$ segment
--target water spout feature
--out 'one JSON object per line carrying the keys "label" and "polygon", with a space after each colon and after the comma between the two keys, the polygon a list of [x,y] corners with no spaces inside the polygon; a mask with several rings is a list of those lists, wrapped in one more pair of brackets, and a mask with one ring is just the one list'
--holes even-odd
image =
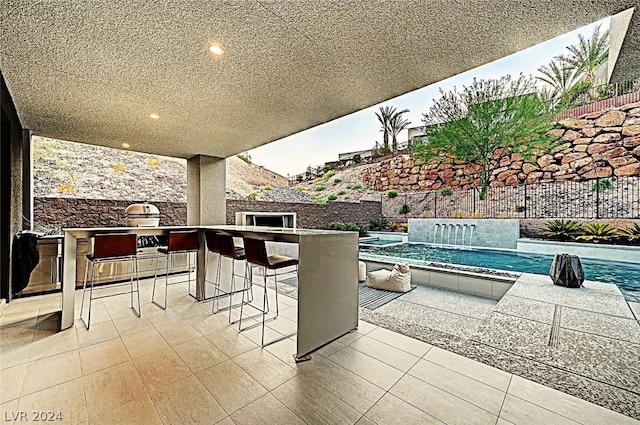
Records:
{"label": "water spout feature", "polygon": [[470,231],[469,242],[468,246],[471,246],[471,242],[473,235],[473,231],[475,227],[475,224],[471,224],[473,225],[470,225]]}
{"label": "water spout feature", "polygon": [[436,242],[437,236],[437,232],[440,225],[441,224],[436,224],[434,225],[433,240],[434,245]]}

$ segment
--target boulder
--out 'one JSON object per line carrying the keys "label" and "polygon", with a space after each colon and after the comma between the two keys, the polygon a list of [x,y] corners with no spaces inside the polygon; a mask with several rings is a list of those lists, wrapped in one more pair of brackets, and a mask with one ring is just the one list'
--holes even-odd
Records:
{"label": "boulder", "polygon": [[592,155],[593,154],[597,153],[604,152],[612,148],[614,145],[610,144],[594,143],[588,146],[587,152]]}
{"label": "boulder", "polygon": [[593,138],[593,143],[610,143],[616,141],[621,140],[621,137],[619,133],[603,133]]}
{"label": "boulder", "polygon": [[632,103],[626,104],[620,107],[620,110],[625,111],[627,111],[632,110],[636,108],[640,108],[640,102],[636,102]]}
{"label": "boulder", "polygon": [[586,114],[581,118],[590,119],[596,119],[603,115],[604,113],[604,111],[600,110],[587,114]]}
{"label": "boulder", "polygon": [[586,137],[593,137],[600,133],[602,131],[600,127],[586,127],[582,129],[582,134]]}
{"label": "boulder", "polygon": [[627,165],[616,169],[614,172],[616,176],[625,176],[640,175],[640,162],[635,162],[637,163]]}
{"label": "boulder", "polygon": [[621,126],[625,120],[626,116],[625,112],[617,110],[609,110],[595,121],[595,125],[599,127],[608,127]]}
{"label": "boulder", "polygon": [[602,154],[602,159],[609,161],[609,160],[613,158],[622,156],[627,155],[627,151],[625,148],[621,147],[615,147],[614,149],[608,150]]}
{"label": "boulder", "polygon": [[593,139],[590,137],[585,138],[581,137],[581,138],[576,139],[573,141],[573,145],[584,145],[589,144],[591,143]]}
{"label": "boulder", "polygon": [[505,185],[510,186],[516,186],[519,184],[519,180],[517,176],[518,175],[510,175],[505,181]]}
{"label": "boulder", "polygon": [[570,163],[578,159],[583,158],[587,156],[587,154],[583,152],[573,152],[575,153],[566,154],[562,159],[561,163],[563,164]]}
{"label": "boulder", "polygon": [[622,168],[623,167],[631,164],[638,163],[638,161],[631,155],[627,155],[629,156],[625,156],[613,158],[608,161],[610,165],[614,167],[614,169]]}
{"label": "boulder", "polygon": [[536,166],[532,164],[527,162],[522,165],[522,171],[524,174],[528,174],[532,172],[538,168]]}
{"label": "boulder", "polygon": [[640,124],[633,124],[631,125],[625,125],[622,129],[622,136],[633,136],[640,135]]}
{"label": "boulder", "polygon": [[565,131],[565,130],[561,128],[559,129],[553,129],[546,133],[547,136],[558,138],[562,137]]}
{"label": "boulder", "polygon": [[569,141],[573,141],[583,136],[582,135],[581,133],[573,130],[567,130],[562,137],[561,140]]}
{"label": "boulder", "polygon": [[598,167],[593,170],[589,172],[584,174],[583,177],[585,179],[606,178],[611,176],[612,174],[612,169],[609,167]]}
{"label": "boulder", "polygon": [[581,168],[587,165],[592,163],[593,159],[590,157],[586,157],[579,159],[570,163],[570,166],[575,169]]}

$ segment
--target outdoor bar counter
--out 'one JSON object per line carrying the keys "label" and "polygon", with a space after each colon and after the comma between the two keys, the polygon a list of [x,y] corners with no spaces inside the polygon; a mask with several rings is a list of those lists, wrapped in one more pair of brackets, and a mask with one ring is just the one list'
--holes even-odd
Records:
{"label": "outdoor bar counter", "polygon": [[73,325],[76,282],[76,248],[78,239],[91,238],[97,234],[114,233],[134,233],[140,236],[160,235],[167,234],[171,231],[196,230],[200,231],[200,244],[196,268],[197,273],[196,298],[202,301],[205,297],[205,261],[206,251],[204,230],[216,230],[223,231],[237,237],[249,237],[271,241],[297,244],[299,264],[298,276],[297,347],[296,356],[301,357],[356,328],[358,323],[358,233],[340,231],[244,226],[222,225],[217,226],[144,227],[74,228],[64,228],[61,329],[66,329]]}

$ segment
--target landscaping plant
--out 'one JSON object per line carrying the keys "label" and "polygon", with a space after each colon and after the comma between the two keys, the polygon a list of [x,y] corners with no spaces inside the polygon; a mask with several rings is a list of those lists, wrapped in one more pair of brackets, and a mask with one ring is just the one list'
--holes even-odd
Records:
{"label": "landscaping plant", "polygon": [[597,243],[604,241],[608,241],[617,237],[620,236],[620,231],[615,227],[607,223],[592,223],[584,227],[581,235],[577,237],[578,240],[582,240],[590,242]]}
{"label": "landscaping plant", "polygon": [[640,225],[634,222],[633,226],[620,230],[620,235],[627,238],[629,242],[640,242]]}
{"label": "landscaping plant", "polygon": [[553,239],[563,241],[571,240],[576,238],[582,234],[582,225],[576,221],[570,220],[556,219],[558,220],[552,220],[546,223],[545,226],[540,229],[543,233],[549,236]]}
{"label": "landscaping plant", "polygon": [[387,192],[387,196],[390,198],[394,198],[398,196],[398,192],[394,190],[391,190]]}

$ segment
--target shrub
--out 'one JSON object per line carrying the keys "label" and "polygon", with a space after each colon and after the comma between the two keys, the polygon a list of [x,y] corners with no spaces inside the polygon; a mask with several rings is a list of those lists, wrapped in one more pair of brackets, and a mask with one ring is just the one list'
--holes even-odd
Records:
{"label": "shrub", "polygon": [[125,168],[125,164],[121,162],[118,162],[113,166],[114,170],[114,172],[118,174],[124,170]]}
{"label": "shrub", "polygon": [[352,159],[355,162],[353,163],[360,164],[362,162],[362,158],[360,154],[355,154]]}
{"label": "shrub", "polygon": [[402,232],[407,233],[408,231],[408,223],[402,223],[397,226],[397,230]]}
{"label": "shrub", "polygon": [[387,192],[387,196],[390,198],[394,198],[398,196],[398,192],[394,190],[391,190]]}
{"label": "shrub", "polygon": [[620,235],[627,238],[630,242],[640,242],[640,226],[636,223],[635,223],[630,227],[625,228],[627,229],[620,230]]}
{"label": "shrub", "polygon": [[615,227],[607,223],[591,223],[591,224],[584,226],[582,233],[577,239],[595,243],[606,241],[616,238],[620,235],[620,231]]}
{"label": "shrub", "polygon": [[296,181],[298,182],[302,182],[304,178],[303,177],[301,174],[296,176]]}
{"label": "shrub", "polygon": [[352,186],[352,188],[353,190],[357,190],[362,188],[362,185],[360,184],[356,184]]}
{"label": "shrub", "polygon": [[337,195],[340,196],[345,194],[346,192],[345,190],[341,190],[337,192]]}
{"label": "shrub", "polygon": [[371,221],[369,225],[369,229],[372,231],[379,231],[388,230],[390,225],[390,223],[387,219],[383,218],[379,218],[381,219],[376,219]]}
{"label": "shrub", "polygon": [[452,188],[448,187],[444,187],[441,191],[441,195],[443,196],[447,196],[452,194]]}
{"label": "shrub", "polygon": [[604,179],[600,179],[593,183],[592,187],[592,191],[601,193],[605,191],[606,190],[612,189],[613,185],[612,181],[609,177]]}
{"label": "shrub", "polygon": [[335,171],[331,170],[324,173],[323,178],[324,180],[328,180],[330,178],[334,175],[335,175]]}
{"label": "shrub", "polygon": [[350,198],[351,197],[347,196],[343,198],[345,200],[349,200]]}
{"label": "shrub", "polygon": [[147,162],[146,164],[150,169],[154,169],[160,166],[160,161],[159,159],[155,157],[151,157]]}
{"label": "shrub", "polygon": [[314,202],[317,204],[326,204],[326,200],[325,200],[321,198],[314,198]]}
{"label": "shrub", "polygon": [[412,211],[410,205],[405,203],[400,207],[399,212],[401,214],[405,214],[405,215]]}
{"label": "shrub", "polygon": [[574,239],[582,233],[582,225],[576,221],[570,220],[556,219],[558,220],[552,220],[546,223],[545,226],[540,229],[543,233],[549,236],[553,239],[564,241]]}
{"label": "shrub", "polygon": [[522,212],[524,212],[526,208],[524,205],[520,204],[516,204],[514,207],[515,211],[519,213]]}
{"label": "shrub", "polygon": [[250,200],[254,200],[258,199],[259,195],[258,197],[259,194],[255,192],[254,192],[247,195],[247,199]]}
{"label": "shrub", "polygon": [[338,199],[338,197],[334,194],[330,194],[332,195],[329,195],[327,199],[330,201],[332,201]]}
{"label": "shrub", "polygon": [[333,180],[333,185],[337,185],[338,183],[342,182],[342,179],[338,178],[337,178]]}
{"label": "shrub", "polygon": [[354,187],[351,185],[347,185],[346,187],[347,189],[351,189]]}
{"label": "shrub", "polygon": [[273,190],[273,187],[270,185],[267,185],[260,187],[264,190]]}
{"label": "shrub", "polygon": [[326,185],[322,184],[318,184],[320,185],[317,185],[315,189],[317,190],[315,191],[321,191],[326,189]]}
{"label": "shrub", "polygon": [[331,230],[348,231],[357,231],[359,234],[359,236],[364,236],[367,231],[367,227],[358,224],[352,223],[332,222],[334,223],[330,223],[327,229]]}
{"label": "shrub", "polygon": [[236,155],[236,156],[248,164],[252,164],[252,159],[249,153],[248,152],[245,152],[241,153]]}

